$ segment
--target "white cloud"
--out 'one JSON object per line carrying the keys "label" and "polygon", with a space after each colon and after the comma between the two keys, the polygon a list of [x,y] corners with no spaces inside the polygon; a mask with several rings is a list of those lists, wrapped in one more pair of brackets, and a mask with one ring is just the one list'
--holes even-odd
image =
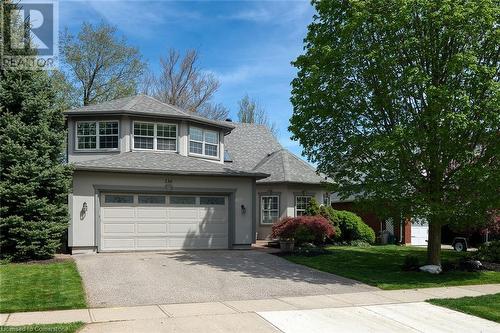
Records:
{"label": "white cloud", "polygon": [[92,0],[85,3],[107,20],[110,23],[117,26],[121,30],[130,35],[139,36],[143,38],[154,37],[158,28],[160,28],[166,21],[173,22],[183,22],[190,20],[198,19],[201,15],[195,11],[184,11],[176,7],[176,3],[172,1],[143,1],[133,0],[119,1],[115,0],[107,1],[102,1]]}
{"label": "white cloud", "polygon": [[309,2],[305,0],[303,1],[276,1],[254,2],[248,2],[247,5],[253,5],[253,7],[243,9],[233,13],[224,15],[219,15],[218,19],[247,21],[259,23],[265,23],[286,24],[292,21],[302,20],[306,17],[310,19],[311,6]]}

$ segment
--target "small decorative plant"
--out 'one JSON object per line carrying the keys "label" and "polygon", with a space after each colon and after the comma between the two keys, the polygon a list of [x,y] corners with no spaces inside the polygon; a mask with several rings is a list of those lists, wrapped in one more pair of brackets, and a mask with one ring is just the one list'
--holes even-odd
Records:
{"label": "small decorative plant", "polygon": [[285,217],[272,227],[272,237],[280,239],[280,244],[282,244],[282,249],[286,248],[287,251],[292,251],[294,245],[300,245],[306,243],[313,243],[317,245],[323,244],[327,238],[331,238],[334,234],[334,230],[330,223],[322,216],[319,215],[315,216]]}

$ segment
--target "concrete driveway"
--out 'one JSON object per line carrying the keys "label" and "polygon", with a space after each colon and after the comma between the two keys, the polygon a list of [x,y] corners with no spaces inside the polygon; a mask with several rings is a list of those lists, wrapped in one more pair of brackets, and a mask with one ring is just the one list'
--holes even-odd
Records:
{"label": "concrete driveway", "polygon": [[89,306],[94,307],[124,306],[158,304],[201,302],[258,299],[278,297],[349,293],[374,290],[378,289],[359,282],[294,264],[277,256],[253,250],[247,251],[193,251],[134,253],[121,253],[74,256],[85,286]]}

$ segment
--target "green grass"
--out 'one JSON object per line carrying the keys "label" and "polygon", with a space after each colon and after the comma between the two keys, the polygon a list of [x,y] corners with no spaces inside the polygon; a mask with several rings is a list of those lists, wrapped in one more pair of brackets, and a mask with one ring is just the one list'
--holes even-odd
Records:
{"label": "green grass", "polygon": [[428,301],[429,303],[441,306],[483,318],[500,323],[500,293],[475,297],[466,297],[455,299],[433,299]]}
{"label": "green grass", "polygon": [[64,309],[85,308],[86,306],[85,296],[80,276],[73,261],[68,260],[63,262],[23,264],[10,264],[0,265],[0,313]]}
{"label": "green grass", "polygon": [[[413,271],[409,272],[400,270],[406,255],[410,254],[418,256],[422,264],[425,262],[426,252],[425,248],[388,245],[388,246],[354,247],[328,247],[330,253],[313,257],[293,255],[285,256],[285,258],[293,262],[323,271],[354,279],[386,290],[448,286],[496,283],[500,283],[500,272],[475,272],[455,271],[447,272],[437,275]],[[463,254],[450,250],[442,250],[442,260],[458,260]]]}
{"label": "green grass", "polygon": [[46,324],[42,325],[38,324],[22,326],[0,326],[0,333],[7,332],[23,332],[52,333],[73,333],[77,331],[85,325],[81,322],[73,322],[75,323],[55,324]]}

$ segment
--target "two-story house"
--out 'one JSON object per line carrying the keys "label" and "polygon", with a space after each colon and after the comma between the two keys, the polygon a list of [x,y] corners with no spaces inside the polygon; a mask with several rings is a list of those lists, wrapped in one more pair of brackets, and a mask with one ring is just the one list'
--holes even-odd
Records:
{"label": "two-story house", "polygon": [[256,239],[268,237],[272,225],[279,217],[301,215],[311,197],[315,196],[320,202],[328,197],[322,186],[323,178],[317,175],[312,167],[283,148],[264,126],[210,120],[182,110],[145,95],[139,95],[66,111],[68,131],[68,162],[74,166],[73,185],[69,200],[71,218],[68,237],[68,243],[74,253],[91,252],[178,249],[220,249],[249,247]]}

